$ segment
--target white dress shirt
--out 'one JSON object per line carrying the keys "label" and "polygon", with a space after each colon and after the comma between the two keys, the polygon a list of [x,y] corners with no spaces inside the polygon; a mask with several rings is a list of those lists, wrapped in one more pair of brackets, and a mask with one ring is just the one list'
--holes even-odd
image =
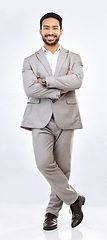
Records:
{"label": "white dress shirt", "polygon": [[43,50],[46,56],[51,68],[52,72],[53,76],[54,75],[56,67],[57,61],[61,47],[60,45],[57,50],[54,54],[52,52],[48,51],[43,47]]}

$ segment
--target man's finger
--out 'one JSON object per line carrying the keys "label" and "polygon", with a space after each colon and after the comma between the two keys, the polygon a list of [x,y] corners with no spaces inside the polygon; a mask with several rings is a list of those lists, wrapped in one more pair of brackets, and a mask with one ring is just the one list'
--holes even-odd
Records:
{"label": "man's finger", "polygon": [[73,74],[73,70],[69,70],[71,71],[68,71],[67,75],[69,75]]}

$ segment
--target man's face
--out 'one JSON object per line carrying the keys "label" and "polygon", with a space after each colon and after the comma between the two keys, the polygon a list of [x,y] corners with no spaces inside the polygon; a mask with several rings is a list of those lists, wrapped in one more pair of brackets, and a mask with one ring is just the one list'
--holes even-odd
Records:
{"label": "man's face", "polygon": [[61,35],[62,35],[63,31],[62,28],[60,31],[60,25],[58,20],[53,18],[47,18],[49,19],[44,19],[42,23],[42,29],[40,29],[40,35],[41,35],[43,40],[45,43],[46,44],[50,46],[56,45],[57,44],[59,40]]}

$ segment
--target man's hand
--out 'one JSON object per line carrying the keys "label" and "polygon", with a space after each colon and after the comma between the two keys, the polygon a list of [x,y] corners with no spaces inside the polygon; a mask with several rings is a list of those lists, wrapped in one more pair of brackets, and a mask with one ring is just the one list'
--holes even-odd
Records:
{"label": "man's hand", "polygon": [[[67,93],[69,91],[63,90],[61,90],[60,95]],[[73,74],[73,71],[72,70],[68,71],[69,72],[65,75],[69,75]]]}
{"label": "man's hand", "polygon": [[60,95],[67,93],[69,91],[63,90],[61,90],[60,93]]}
{"label": "man's hand", "polygon": [[69,72],[65,75],[69,75],[73,74],[73,71],[72,70],[68,71]]}
{"label": "man's hand", "polygon": [[38,78],[37,81],[39,83],[42,85],[46,86],[46,83],[42,83],[42,78]]}

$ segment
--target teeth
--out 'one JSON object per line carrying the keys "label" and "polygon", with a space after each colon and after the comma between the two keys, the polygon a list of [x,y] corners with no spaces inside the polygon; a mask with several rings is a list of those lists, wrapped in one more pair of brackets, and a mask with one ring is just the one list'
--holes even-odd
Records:
{"label": "teeth", "polygon": [[55,38],[53,37],[48,36],[48,39],[53,40]]}

